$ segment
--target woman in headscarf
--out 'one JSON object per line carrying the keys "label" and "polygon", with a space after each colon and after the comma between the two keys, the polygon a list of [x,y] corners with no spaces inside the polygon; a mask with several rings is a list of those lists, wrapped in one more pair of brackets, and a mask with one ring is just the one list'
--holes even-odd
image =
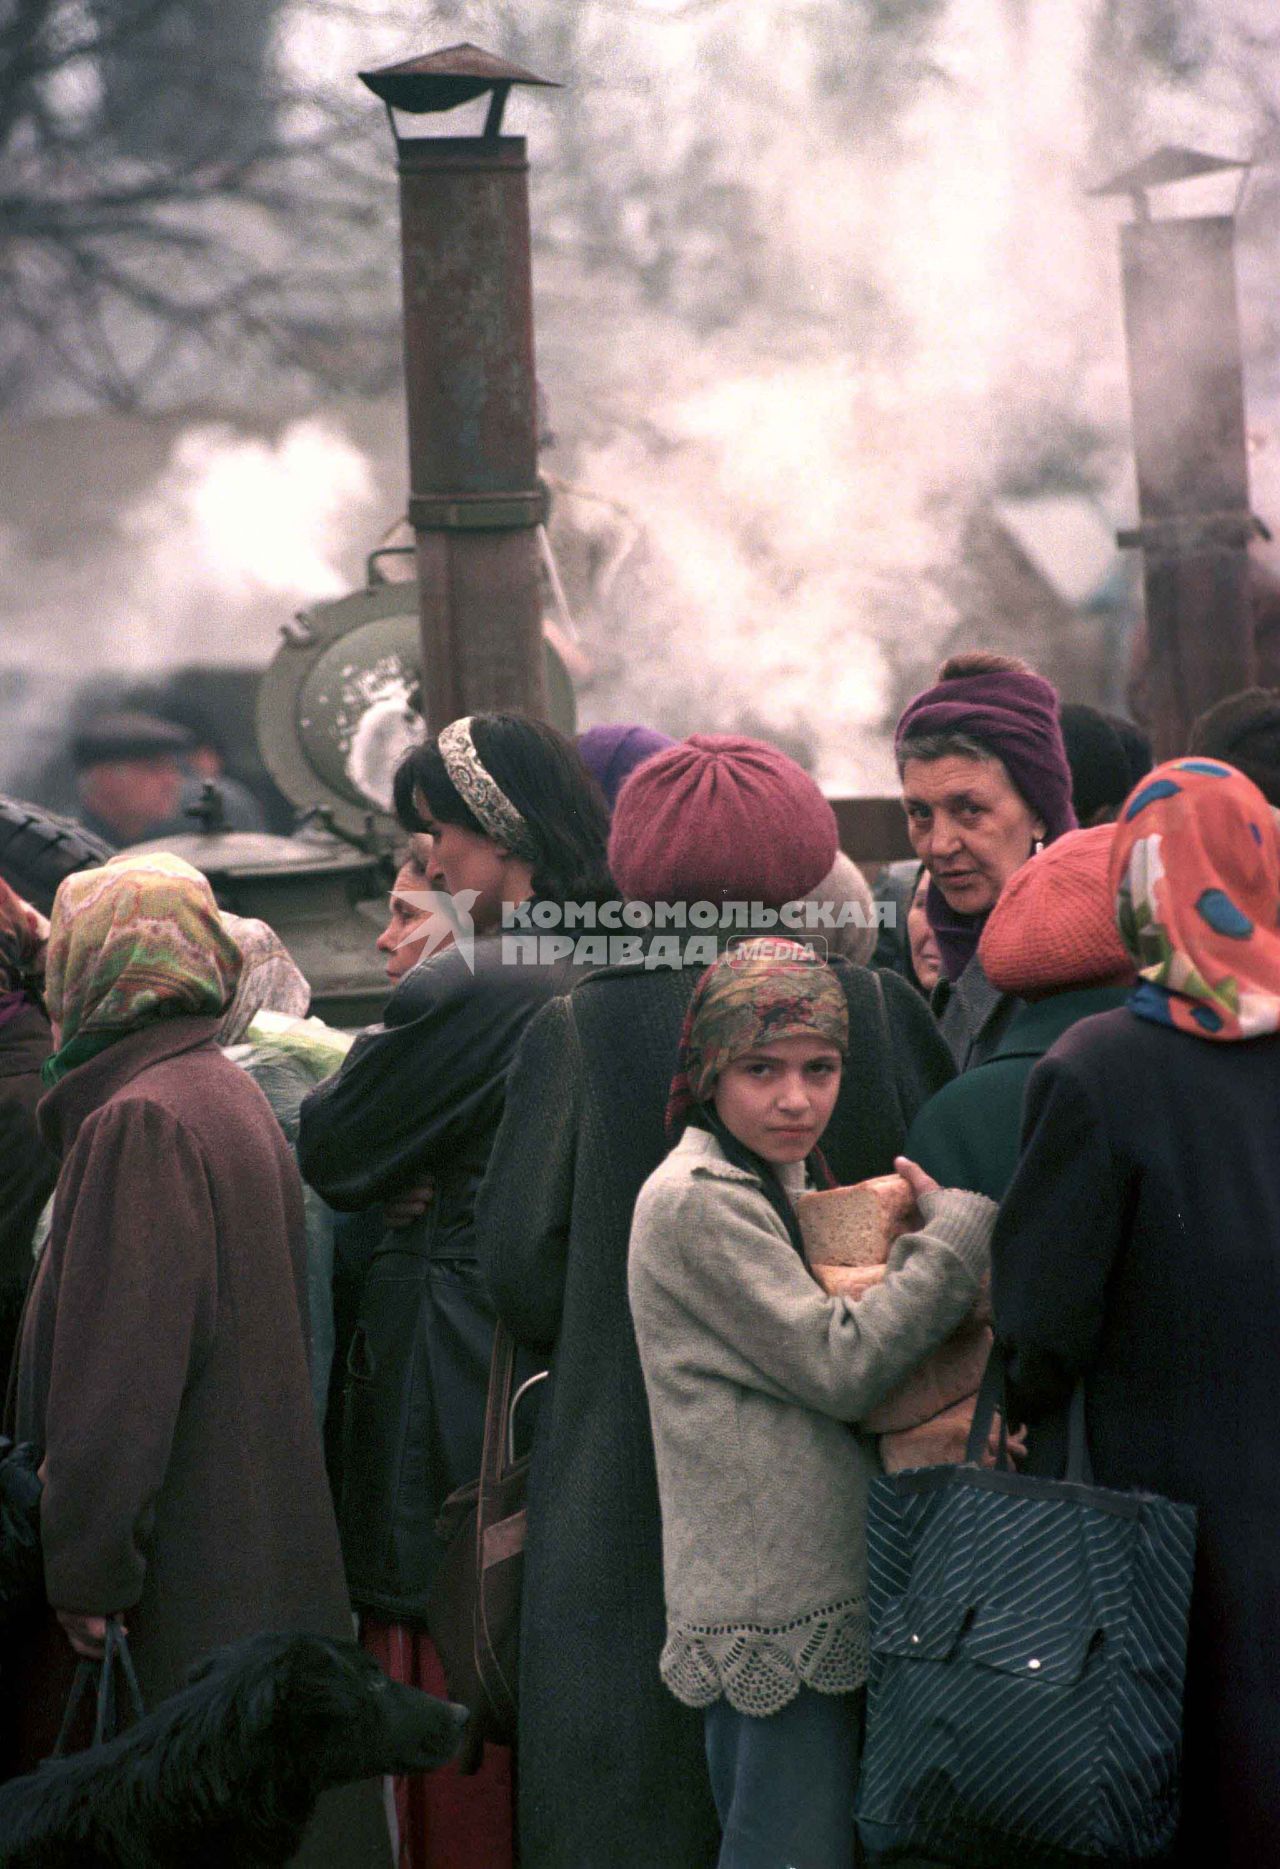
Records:
{"label": "woman in headscarf", "polygon": [[707,1760],[723,1834],[720,1869],[777,1869],[777,1865],[853,1863],[859,1690],[867,1673],[865,1514],[868,1484],[880,1468],[875,1440],[855,1428],[973,1307],[985,1272],[993,1204],[977,1195],[943,1191],[901,1157],[924,1216],[924,1228],[895,1242],[885,1279],[857,1303],[827,1295],[808,1269],[794,1204],[810,1170],[829,1185],[817,1145],[833,1111],[850,1039],[845,991],[831,969],[797,943],[764,939],[727,952],[702,976],[689,1006],[667,1120],[675,1147],[641,1189],[631,1232],[628,1287],[654,1431],[661,1504],[667,1629],[659,1667],[667,1687],[684,1705],[704,1711]]}
{"label": "woman in headscarf", "polygon": [[1000,1212],[992,1250],[995,1329],[1008,1363],[1010,1417],[1029,1424],[1028,1469],[1060,1472],[1066,1407],[1076,1382],[1084,1380],[1092,1466],[1101,1485],[1150,1490],[1197,1506],[1200,1518],[1184,1714],[1184,1809],[1178,1863],[1243,1869],[1280,1860],[1280,1601],[1280,1387],[1275,1374],[1280,1328],[1280,1041],[1280,854],[1272,812],[1258,789],[1230,766],[1191,757],[1157,767],[1123,805],[1109,863],[1120,934],[1139,975],[1126,1007],[1075,1023],[1030,1075],[1024,1110],[1024,1153]]}
{"label": "woman in headscarf", "polygon": [[830,872],[801,900],[814,906],[821,913],[815,920],[815,931],[828,959],[840,956],[859,967],[870,965],[877,938],[877,914],[872,891],[859,868],[845,852],[838,850]]}
{"label": "woman in headscarf", "polygon": [[1117,930],[1108,872],[1114,828],[1108,823],[1066,834],[1014,875],[989,915],[978,949],[984,971],[994,987],[1023,1001],[991,1055],[938,1092],[915,1118],[905,1151],[944,1186],[968,1188],[1001,1200],[1018,1162],[1024,1089],[1033,1066],[1076,1021],[1123,1005],[1135,972]]}
{"label": "woman in headscarf", "polygon": [[32,1241],[36,1223],[57,1178],[57,1159],[40,1138],[34,1112],[43,1091],[40,1071],[53,1045],[40,993],[49,922],[0,879],[0,1386],[6,1382],[16,1342],[19,1318],[32,1267]]}
{"label": "woman in headscarf", "polygon": [[1058,697],[1051,685],[1016,658],[979,652],[953,657],[941,669],[938,682],[911,700],[897,724],[895,749],[911,843],[931,877],[926,909],[942,958],[943,973],[932,1002],[960,1070],[992,1054],[1019,1002],[995,991],[983,973],[977,950],[985,920],[1008,880],[1034,852],[1077,824],[1071,804],[1071,777],[1059,722]]}
{"label": "woman in headscarf", "polygon": [[[307,1017],[311,998],[309,985],[276,932],[265,921],[222,913],[223,924],[240,950],[242,966],[234,997],[222,1017],[217,1036],[227,1056],[250,1076],[266,1099],[291,1149],[296,1147],[301,1103],[308,1093],[338,1069],[352,1042],[348,1035]],[[335,1214],[314,1190],[304,1186],[311,1385],[318,1424],[323,1428],[328,1403],[335,1342],[334,1302]]]}
{"label": "woman in headscarf", "polygon": [[[44,1690],[24,1700],[22,1718],[52,1714],[51,1744],[74,1655],[100,1653],[107,1617],[123,1618],[148,1705],[176,1690],[193,1662],[218,1645],[265,1630],[299,1630],[344,1639],[352,1627],[308,1382],[301,1188],[291,1155],[260,1092],[217,1048],[218,1027],[237,989],[243,963],[204,878],[176,856],[124,855],[99,869],[65,878],[54,901],[45,986],[57,1049],[46,1064],[40,1129],[62,1160],[50,1235],[27,1305],[16,1373],[16,1433],[36,1446],[42,1462],[41,1532],[47,1596],[56,1620],[36,1669]],[[384,1867],[390,1851],[376,1786],[322,1799],[299,1862]]]}
{"label": "woman in headscarf", "polygon": [[[427,1607],[441,1554],[434,1523],[447,1495],[479,1474],[494,1325],[492,1300],[475,1258],[474,1204],[504,1107],[507,1074],[528,1020],[574,978],[569,960],[531,960],[502,936],[503,912],[529,905],[593,902],[607,891],[605,804],[572,743],[542,723],[508,714],[482,714],[456,721],[406,757],[395,778],[396,805],[406,830],[432,833],[429,879],[436,898],[421,910],[453,944],[428,943],[424,956],[398,983],[380,1024],[360,1035],[340,1071],[303,1105],[299,1149],[306,1180],[339,1210],[386,1204],[389,1227],[366,1272],[347,1368],[340,1517],[348,1577],[367,1647],[398,1678],[441,1692],[444,1676],[426,1629]],[[427,1869],[442,1863],[500,1869],[513,1859],[513,1818],[509,1754],[491,1746],[481,1772],[464,1779],[454,1769],[400,1783],[401,1869]]]}

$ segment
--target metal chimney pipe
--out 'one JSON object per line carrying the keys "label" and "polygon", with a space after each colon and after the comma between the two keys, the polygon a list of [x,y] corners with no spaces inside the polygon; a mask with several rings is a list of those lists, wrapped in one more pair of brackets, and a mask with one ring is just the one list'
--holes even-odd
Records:
{"label": "metal chimney pipe", "polygon": [[[525,139],[498,135],[503,105],[512,85],[549,82],[466,44],[360,77],[387,104],[396,136],[401,211],[404,323],[410,478],[409,517],[415,533],[419,578],[424,712],[433,733],[458,716],[489,709],[512,709],[546,717],[538,526],[545,517],[546,497],[538,478],[527,149]],[[393,112],[439,112],[489,92],[491,101],[483,135],[463,137],[402,137]]]}
{"label": "metal chimney pipe", "polygon": [[1137,217],[1121,229],[1122,274],[1140,524],[1118,536],[1120,544],[1143,551],[1148,657],[1149,724],[1157,759],[1185,752],[1194,718],[1224,696],[1251,685],[1257,675],[1247,547],[1258,526],[1250,511],[1240,334],[1234,262],[1234,218],[1230,215],[1152,220],[1146,190],[1241,165],[1187,150],[1166,148],[1094,193],[1131,196]]}

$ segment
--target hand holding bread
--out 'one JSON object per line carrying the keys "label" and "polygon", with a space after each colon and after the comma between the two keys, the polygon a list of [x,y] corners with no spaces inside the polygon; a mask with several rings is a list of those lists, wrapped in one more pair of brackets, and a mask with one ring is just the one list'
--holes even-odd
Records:
{"label": "hand holding bread", "polygon": [[[800,1195],[797,1213],[811,1272],[828,1296],[842,1296],[855,1303],[886,1277],[888,1255],[896,1239],[920,1225],[917,1201],[940,1184],[907,1157],[897,1157],[894,1173],[848,1186]],[[971,1316],[860,1424],[866,1431],[882,1435],[881,1455],[889,1472],[908,1466],[962,1461],[973,1405],[991,1344],[989,1295],[985,1286]]]}

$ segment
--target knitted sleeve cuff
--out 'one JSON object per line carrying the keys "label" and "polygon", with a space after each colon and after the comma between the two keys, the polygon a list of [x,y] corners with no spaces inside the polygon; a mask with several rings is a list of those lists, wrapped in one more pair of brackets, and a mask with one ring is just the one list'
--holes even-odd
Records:
{"label": "knitted sleeve cuff", "polygon": [[997,1203],[983,1195],[959,1189],[942,1189],[925,1193],[919,1203],[925,1231],[951,1247],[979,1282],[988,1270],[990,1240],[998,1210]]}

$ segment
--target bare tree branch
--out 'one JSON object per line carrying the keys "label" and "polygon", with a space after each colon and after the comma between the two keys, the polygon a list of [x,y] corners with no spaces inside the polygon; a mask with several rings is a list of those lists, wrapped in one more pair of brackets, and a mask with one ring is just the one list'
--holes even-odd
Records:
{"label": "bare tree branch", "polygon": [[[385,379],[395,366],[393,265],[374,268],[360,251],[384,215],[388,175],[374,166],[370,112],[353,86],[351,100],[294,86],[273,59],[270,23],[278,0],[257,0],[244,47],[224,36],[202,57],[200,36],[215,13],[189,0],[12,0],[0,24],[0,293],[11,314],[0,332],[0,403],[36,382],[62,379],[113,408],[136,406],[168,375],[214,358],[245,371],[275,364],[354,388]],[[173,145],[157,151],[103,100],[119,73],[128,73],[124,95],[144,114],[152,97],[180,123]],[[314,10],[385,27],[396,15],[323,0]]]}

